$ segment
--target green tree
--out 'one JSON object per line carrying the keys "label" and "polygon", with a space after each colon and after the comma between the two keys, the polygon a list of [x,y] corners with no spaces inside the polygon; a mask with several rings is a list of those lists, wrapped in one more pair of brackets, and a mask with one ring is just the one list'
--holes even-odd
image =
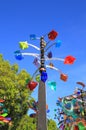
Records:
{"label": "green tree", "polygon": [[[6,124],[2,129],[4,130],[13,129],[11,130],[16,130],[17,126],[19,125],[20,121],[25,114],[27,113],[28,107],[28,100],[32,99],[31,98],[31,92],[28,88],[27,90],[26,84],[26,80],[29,79],[29,80],[31,79],[30,74],[29,74],[24,70],[20,70],[22,71],[18,72],[18,66],[17,64],[11,65],[10,65],[9,61],[4,60],[2,55],[0,55],[0,99],[5,99],[5,105],[8,110],[8,114],[12,119],[12,126],[10,127]],[[0,125],[0,130],[1,130],[1,127]]]}
{"label": "green tree", "polygon": [[19,125],[16,130],[36,130],[37,124],[36,125],[37,120],[34,118],[32,118],[27,115],[23,116],[23,118],[21,120]]}
{"label": "green tree", "polygon": [[[37,130],[37,119],[36,118],[32,118],[27,115],[25,115],[22,119],[19,125],[16,130],[22,130],[20,129],[25,130]],[[49,121],[48,119],[47,128],[49,130],[59,130],[57,127],[56,122],[54,120],[50,119]]]}
{"label": "green tree", "polygon": [[49,121],[48,119],[48,130],[59,130],[57,127],[56,122],[54,120],[50,119]]}

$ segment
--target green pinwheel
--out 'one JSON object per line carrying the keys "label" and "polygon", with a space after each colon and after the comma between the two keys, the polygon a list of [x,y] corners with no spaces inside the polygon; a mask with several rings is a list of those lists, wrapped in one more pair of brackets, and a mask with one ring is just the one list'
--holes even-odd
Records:
{"label": "green pinwheel", "polygon": [[22,50],[27,49],[28,48],[28,44],[27,41],[23,41],[25,42],[19,42],[19,45]]}

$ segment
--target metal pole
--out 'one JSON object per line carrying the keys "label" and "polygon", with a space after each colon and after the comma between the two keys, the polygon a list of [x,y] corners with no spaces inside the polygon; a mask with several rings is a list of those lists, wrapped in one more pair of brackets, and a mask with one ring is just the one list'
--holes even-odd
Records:
{"label": "metal pole", "polygon": [[[38,117],[37,130],[47,130],[47,126],[46,115],[46,89],[45,82],[44,82],[40,80],[38,91]],[[40,64],[41,62],[40,70],[39,70],[41,74],[43,72],[41,71],[46,71],[44,64],[45,64],[44,55],[44,39],[42,36],[40,39]]]}

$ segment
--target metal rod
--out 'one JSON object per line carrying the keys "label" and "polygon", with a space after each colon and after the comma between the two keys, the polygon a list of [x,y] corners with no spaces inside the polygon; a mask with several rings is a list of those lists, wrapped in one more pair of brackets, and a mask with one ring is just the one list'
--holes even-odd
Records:
{"label": "metal rod", "polygon": [[54,45],[57,43],[55,43],[51,44],[48,48],[46,48],[45,52]]}

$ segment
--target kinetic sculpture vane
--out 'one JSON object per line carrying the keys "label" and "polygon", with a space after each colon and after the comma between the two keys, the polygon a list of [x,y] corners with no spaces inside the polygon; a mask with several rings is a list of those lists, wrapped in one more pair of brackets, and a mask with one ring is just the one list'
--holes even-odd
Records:
{"label": "kinetic sculpture vane", "polygon": [[[50,51],[47,53],[46,53],[48,49],[54,45],[59,48],[60,47],[62,42],[60,41],[62,40],[57,40],[57,42],[53,43],[50,45],[49,46],[50,41],[53,41],[58,35],[59,34],[55,31],[53,30],[45,36],[42,36],[41,38],[36,37],[36,35],[35,34],[31,34],[30,36],[30,40],[34,40],[41,39],[43,40],[43,45],[40,46],[40,48],[34,45],[27,42],[28,41],[22,41],[18,43],[21,50],[14,51],[15,57],[17,60],[21,60],[24,59],[24,56],[31,56],[35,57],[33,63],[37,68],[37,69],[33,75],[32,78],[32,79],[28,84],[28,79],[27,82],[27,86],[31,91],[35,89],[35,88],[38,84],[38,83],[41,79],[44,83],[45,81],[46,83],[47,77],[46,69],[45,68],[48,68],[58,71],[60,75],[60,79],[64,81],[67,81],[68,77],[67,75],[63,73],[60,69],[56,68],[52,62],[51,61],[54,60],[62,61],[64,64],[68,64],[70,65],[74,63],[75,59],[74,57],[70,55],[65,57],[66,58],[59,58],[53,57],[53,55],[51,51]],[[22,49],[23,51],[24,50],[28,48],[30,46],[34,48],[39,51],[41,51],[41,54],[35,53],[29,53],[21,52]],[[51,89],[56,90],[56,82],[50,82],[50,80],[48,84],[51,88]],[[50,63],[48,65],[46,64],[44,69],[44,67],[41,66],[44,64],[44,61],[50,61]],[[47,37],[48,37],[49,41],[48,42],[44,41],[44,38]],[[33,82],[34,75],[35,77],[36,83],[34,80]],[[42,56],[44,52],[44,57],[42,57]],[[39,72],[42,72],[38,74],[37,74],[39,70]],[[42,48],[43,46],[44,50]]]}
{"label": "kinetic sculpture vane", "polygon": [[55,119],[59,119],[58,120],[59,123],[58,123],[60,130],[64,130],[66,129],[71,130],[69,129],[76,130],[85,130],[86,128],[86,91],[83,90],[85,86],[86,85],[82,82],[78,82],[76,83],[82,86],[82,89],[78,88],[74,91],[74,94],[61,98],[58,98],[57,102],[56,103],[58,107],[58,109],[53,110],[56,112],[55,115]]}
{"label": "kinetic sculpture vane", "polygon": [[7,124],[11,125],[11,118],[6,116],[8,116],[8,110],[6,109],[4,104],[5,100],[1,99],[0,100],[0,126],[5,125],[5,123],[9,123]]}

